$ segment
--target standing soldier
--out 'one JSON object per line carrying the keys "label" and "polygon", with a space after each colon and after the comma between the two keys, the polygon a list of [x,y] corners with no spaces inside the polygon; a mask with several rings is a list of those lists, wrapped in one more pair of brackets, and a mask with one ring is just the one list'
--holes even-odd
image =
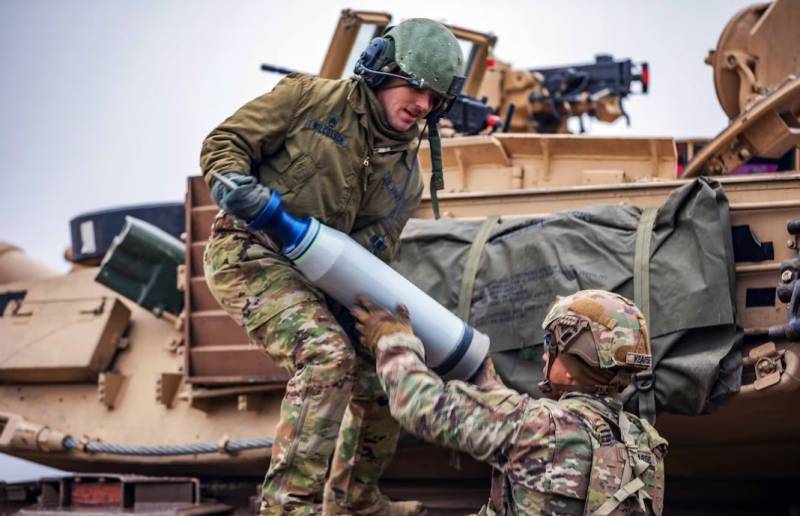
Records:
{"label": "standing soldier", "polygon": [[[262,514],[318,514],[324,493],[325,514],[416,514],[422,509],[418,502],[389,502],[378,490],[378,480],[396,450],[399,428],[391,416],[371,358],[356,352],[348,336],[332,314],[326,300],[279,251],[279,245],[262,232],[247,227],[264,209],[272,191],[279,192],[287,211],[298,217],[310,216],[345,233],[379,257],[388,261],[395,253],[400,232],[420,200],[423,187],[416,161],[420,120],[435,124],[445,105],[456,97],[463,82],[463,58],[457,40],[445,26],[428,19],[411,19],[389,29],[383,37],[374,39],[356,64],[356,76],[346,80],[327,80],[300,74],[288,75],[270,92],[246,104],[209,134],[202,147],[201,166],[215,202],[224,210],[216,217],[204,257],[205,274],[211,291],[221,305],[274,361],[290,372],[262,494]],[[223,174],[239,186],[229,192],[211,173]],[[333,461],[326,480],[331,454]]]}
{"label": "standing soldier", "polygon": [[375,352],[379,378],[389,396],[390,410],[404,428],[423,439],[469,453],[493,466],[491,496],[481,515],[530,515],[661,515],[664,492],[664,459],[667,443],[650,424],[622,410],[621,403],[612,397],[629,383],[633,371],[649,367],[652,358],[645,320],[633,303],[614,293],[588,289],[558,300],[545,318],[545,380],[541,385],[554,399],[537,400],[501,385],[488,360],[476,376],[477,387],[457,380],[445,383],[425,366],[423,344],[413,335],[407,312],[402,306],[394,314],[365,299],[354,310],[363,344]]}

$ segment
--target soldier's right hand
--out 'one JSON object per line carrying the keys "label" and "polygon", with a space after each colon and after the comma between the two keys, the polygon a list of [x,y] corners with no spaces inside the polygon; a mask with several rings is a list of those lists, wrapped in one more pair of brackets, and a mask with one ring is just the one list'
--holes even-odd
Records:
{"label": "soldier's right hand", "polygon": [[267,204],[270,198],[270,189],[258,183],[256,177],[235,173],[227,173],[223,176],[235,183],[238,187],[230,190],[218,180],[214,182],[211,191],[211,196],[215,203],[226,212],[248,222],[254,220],[261,212]]}

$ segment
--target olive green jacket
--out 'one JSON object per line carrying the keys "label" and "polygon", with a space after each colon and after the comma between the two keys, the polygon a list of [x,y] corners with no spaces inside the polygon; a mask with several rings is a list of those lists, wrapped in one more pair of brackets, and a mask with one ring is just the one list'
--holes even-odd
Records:
{"label": "olive green jacket", "polygon": [[209,134],[202,146],[201,167],[207,183],[211,184],[211,172],[235,172],[257,176],[261,183],[280,193],[286,210],[298,217],[313,216],[323,223],[346,233],[382,259],[388,260],[395,254],[400,232],[420,200],[423,187],[414,152],[417,140],[390,147],[377,148],[373,143],[374,133],[370,129],[369,103],[357,84],[360,79],[330,80],[292,73],[281,80],[272,91],[246,104]]}

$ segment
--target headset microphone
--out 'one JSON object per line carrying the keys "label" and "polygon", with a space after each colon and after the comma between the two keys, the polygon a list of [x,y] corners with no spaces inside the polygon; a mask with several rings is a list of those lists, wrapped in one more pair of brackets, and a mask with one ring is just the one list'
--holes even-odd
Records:
{"label": "headset microphone", "polygon": [[[381,84],[385,78],[395,78],[400,79],[406,82],[410,85],[418,89],[422,89],[423,85],[419,80],[393,73],[380,71],[371,69],[360,63],[358,63],[355,69],[355,73],[362,76],[366,81],[367,74],[380,76],[380,81],[371,80],[372,83],[377,82],[377,85]],[[367,84],[371,86],[370,81],[367,79]]]}

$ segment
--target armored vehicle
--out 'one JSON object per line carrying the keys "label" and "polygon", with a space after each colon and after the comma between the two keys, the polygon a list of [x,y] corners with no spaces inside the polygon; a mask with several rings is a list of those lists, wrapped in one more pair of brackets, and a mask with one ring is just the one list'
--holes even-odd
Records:
{"label": "armored vehicle", "polygon": [[[498,100],[486,92],[492,83],[508,86],[513,74],[498,66],[490,73],[492,36],[455,28],[456,35],[472,44],[467,94],[486,97],[493,114],[513,120],[506,131],[443,140],[445,190],[438,196],[443,219],[432,223],[430,196],[426,196],[407,230],[396,267],[421,285],[432,280],[423,269],[437,262],[443,280],[428,289],[434,297],[492,336],[493,354],[507,383],[536,394],[526,375],[537,367],[542,345],[520,314],[533,313],[565,289],[599,284],[631,294],[667,322],[652,328],[658,346],[652,376],[640,378],[629,400],[632,409],[659,408],[656,425],[669,441],[667,507],[672,514],[785,513],[796,501],[793,484],[800,474],[800,322],[798,235],[800,231],[800,118],[799,4],[791,0],[751,6],[733,17],[710,56],[718,98],[732,121],[712,140],[677,142],[670,138],[601,138],[563,134],[513,133],[511,128],[536,128],[537,96],[526,90],[524,101]],[[0,486],[0,506],[5,512],[106,511],[223,513],[250,510],[266,467],[286,374],[249,342],[241,329],[215,304],[203,278],[202,253],[216,209],[201,178],[188,179],[185,205],[145,207],[111,240],[107,214],[88,214],[73,221],[72,271],[59,276],[39,266],[11,245],[0,250],[0,451],[77,473],[67,477]],[[474,460],[406,438],[383,484],[390,497],[423,499],[433,514],[461,514],[479,509],[488,492],[488,469]],[[351,45],[331,47],[320,75],[337,77],[350,68],[355,50],[390,20],[385,14],[346,11],[334,37]],[[418,259],[431,242],[446,243],[445,262],[415,261],[422,272],[415,277],[404,259]],[[492,264],[526,237],[524,260],[508,259],[505,273]],[[158,219],[178,208],[186,222],[178,230]],[[600,257],[620,265],[616,273],[598,274]],[[564,228],[559,239],[540,238],[549,227]],[[611,228],[618,238],[592,239],[594,234]],[[491,334],[501,326],[522,340]],[[431,170],[426,152],[420,152],[421,168]],[[568,247],[542,248],[563,239]],[[518,104],[509,118],[507,103]],[[578,255],[587,247],[597,254]]]}
{"label": "armored vehicle", "polygon": [[[458,39],[465,59],[463,72],[466,79],[462,93],[446,117],[452,125],[457,134],[466,135],[498,131],[506,132],[569,133],[568,120],[577,118],[582,129],[582,117],[586,116],[610,123],[622,117],[629,121],[623,105],[624,99],[634,92],[633,84],[639,84],[639,93],[647,93],[649,84],[649,68],[647,63],[634,63],[631,59],[616,60],[608,54],[596,55],[594,63],[532,69],[521,69],[499,59],[494,54],[497,36],[451,25],[447,25]],[[354,11],[349,9],[342,12],[319,73],[321,77],[336,79],[351,74],[360,53],[373,37],[380,36],[391,23],[391,14],[379,12]],[[291,73],[290,69],[263,63],[262,70],[280,73]]]}

